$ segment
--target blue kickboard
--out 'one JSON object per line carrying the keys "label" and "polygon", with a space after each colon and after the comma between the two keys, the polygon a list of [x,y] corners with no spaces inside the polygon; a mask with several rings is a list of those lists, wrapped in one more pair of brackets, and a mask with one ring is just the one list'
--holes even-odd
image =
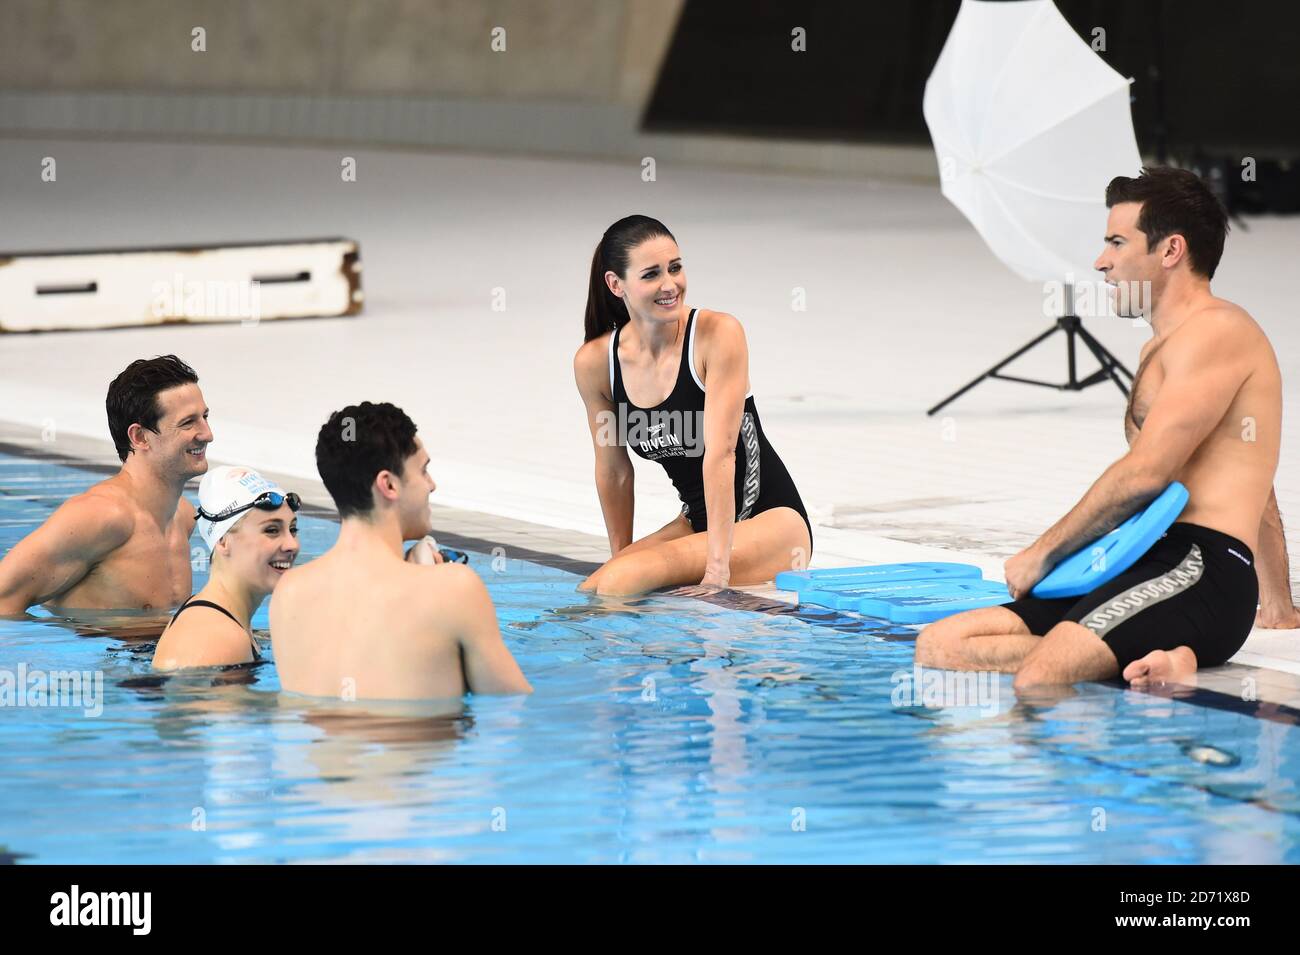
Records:
{"label": "blue kickboard", "polygon": [[864,594],[861,592],[850,595],[842,593],[838,591],[824,590],[819,587],[797,591],[796,602],[798,606],[811,605],[834,609],[854,609],[855,602]]}
{"label": "blue kickboard", "polygon": [[1045,598],[1069,597],[1085,594],[1113,579],[1133,565],[1173,524],[1186,506],[1189,496],[1187,489],[1179,482],[1174,482],[1142,511],[1132,516],[1113,531],[1061,561],[1032,590],[1033,596]]}
{"label": "blue kickboard", "polygon": [[835,592],[842,589],[868,587],[874,584],[898,581],[947,579],[952,578],[981,578],[980,568],[970,564],[946,562],[916,562],[819,569],[810,571],[789,571],[778,573],[774,582],[778,589],[800,592],[810,590]]}
{"label": "blue kickboard", "polygon": [[923,596],[934,598],[958,597],[967,593],[963,585],[984,583],[981,578],[975,577],[937,579],[925,578],[907,581],[884,581],[870,585],[830,590],[816,589],[802,591],[797,594],[797,601],[800,605],[811,604],[841,610],[855,611],[874,616],[886,617],[883,607],[896,598]]}
{"label": "blue kickboard", "polygon": [[889,619],[891,608],[899,606],[915,606],[962,601],[997,594],[1001,594],[1003,602],[1011,600],[1005,585],[1001,582],[978,579],[957,579],[959,580],[905,583],[879,588],[872,592],[859,594],[851,603],[847,602],[837,609],[850,609],[866,615]]}
{"label": "blue kickboard", "polygon": [[[946,562],[918,562],[783,572],[775,580],[776,587],[797,592],[799,603],[857,612],[903,624],[928,623],[959,612],[1011,601],[1011,596],[1002,582],[983,580],[978,566]],[[1141,512],[1133,516],[1109,534],[1062,561],[1033,588],[1033,595],[1049,599],[1082,595],[1106,583],[1133,565],[1169,528],[1185,508],[1189,495],[1182,483],[1174,482]]]}
{"label": "blue kickboard", "polygon": [[913,625],[929,623],[963,611],[987,607],[1009,602],[1011,598],[1005,584],[997,581],[976,580],[972,581],[953,581],[947,589],[927,594],[898,595],[890,599],[867,598],[859,602],[859,612],[865,615],[882,617],[894,623]]}

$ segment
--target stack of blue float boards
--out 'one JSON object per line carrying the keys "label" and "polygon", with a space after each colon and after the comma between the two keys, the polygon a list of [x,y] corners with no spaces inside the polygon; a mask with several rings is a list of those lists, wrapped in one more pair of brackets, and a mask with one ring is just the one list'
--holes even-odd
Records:
{"label": "stack of blue float boards", "polygon": [[[978,567],[969,564],[945,562],[921,562],[784,572],[776,576],[775,584],[780,589],[797,591],[799,603],[851,611],[901,624],[925,624],[962,611],[1006,603],[1012,599],[1004,582],[984,580]],[[1189,494],[1182,484],[1175,481],[1157,498],[1110,533],[1060,562],[1031,590],[1034,596],[1046,598],[1070,597],[1088,593],[1115,578],[1135,563],[1172,525],[1186,505]]]}

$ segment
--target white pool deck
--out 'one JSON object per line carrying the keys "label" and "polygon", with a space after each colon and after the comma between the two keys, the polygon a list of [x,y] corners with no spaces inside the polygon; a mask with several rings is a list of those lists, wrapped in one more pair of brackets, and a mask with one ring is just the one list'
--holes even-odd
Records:
{"label": "white pool deck", "polygon": [[[656,182],[642,182],[639,165],[441,153],[29,139],[0,140],[0,251],[230,242],[341,235],[360,240],[366,304],[357,318],[0,336],[0,440],[37,443],[61,453],[112,459],[102,407],[107,382],[133,358],[175,352],[195,366],[212,412],[214,462],[249,464],[312,484],[315,432],[331,410],[362,399],[394,401],[412,414],[429,449],[449,529],[581,560],[609,556],[593,484],[590,443],[570,367],[582,330],[590,254],[607,224],[633,211],[658,216],[676,233],[688,271],[688,304],[730,311],[744,322],[751,352],[751,379],[764,428],[794,477],[815,524],[815,567],[927,559],[967,560],[1000,578],[1002,563],[1068,510],[1106,465],[1124,453],[1122,395],[1108,383],[1078,394],[988,381],[931,419],[925,409],[1050,325],[1039,286],[1019,280],[995,259],[963,217],[931,185],[778,175],[659,164]],[[1234,228],[1214,288],[1247,308],[1270,334],[1287,382],[1300,381],[1300,329],[1291,282],[1300,248],[1300,219],[1263,217]],[[1266,700],[1300,707],[1300,631],[1256,631],[1230,666],[1199,675],[1200,685],[1238,696],[1248,675]],[[662,471],[637,460],[637,535],[661,526],[679,507]],[[1300,449],[1288,432],[1276,485],[1294,566],[1300,547]],[[1149,328],[1114,318],[1090,320],[1087,327],[1132,369]],[[1057,380],[1064,374],[1064,338],[1056,336],[1007,372]],[[341,157],[357,157],[358,181],[340,181]],[[41,160],[56,157],[58,181],[42,182]],[[1288,421],[1298,412],[1294,385],[1285,394]],[[796,287],[805,291],[807,311],[790,307]]]}

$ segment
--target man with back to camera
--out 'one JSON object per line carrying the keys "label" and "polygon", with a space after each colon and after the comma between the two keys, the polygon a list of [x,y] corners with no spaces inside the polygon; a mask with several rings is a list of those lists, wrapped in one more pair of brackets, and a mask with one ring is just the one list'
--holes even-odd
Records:
{"label": "man with back to camera", "polygon": [[453,698],[468,692],[492,694],[530,693],[531,688],[503,641],[490,595],[475,572],[463,564],[441,563],[430,566],[403,558],[403,541],[421,539],[432,532],[428,497],[436,487],[427,470],[430,459],[410,418],[393,404],[364,402],[333,413],[320,430],[316,448],[317,467],[342,519],[338,539],[324,555],[283,575],[271,599],[270,620],[274,654],[283,689],[294,693],[351,700],[399,700]]}
{"label": "man with back to camera", "polygon": [[208,412],[194,369],[173,355],[133,361],[109,386],[106,402],[109,429],[122,466],[117,474],[68,499],[37,529],[20,541],[0,561],[0,614],[19,614],[40,603],[55,609],[108,609],[165,610],[173,608],[191,594],[192,572],[189,539],[195,524],[195,508],[181,496],[186,482],[207,472],[206,446],[214,439],[207,422]]}
{"label": "man with back to camera", "polygon": [[[952,669],[992,669],[1016,673],[1015,688],[1109,678],[1120,674],[1134,684],[1186,681],[1201,666],[1221,666],[1241,647],[1254,625],[1271,628],[1300,627],[1300,614],[1292,604],[1285,539],[1273,486],[1281,438],[1281,375],[1275,355],[1262,330],[1244,309],[1211,293],[1210,284],[1221,256],[1228,225],[1226,212],[1204,183],[1189,171],[1155,166],[1135,178],[1117,177],[1107,187],[1108,224],[1104,250],[1095,263],[1111,286],[1149,287],[1153,338],[1145,345],[1125,416],[1129,451],[1102,474],[1074,509],[1005,566],[1012,603],[961,613],[926,627],[917,638],[916,659],[919,664]],[[1107,533],[1178,480],[1191,494],[1186,508],[1164,537],[1123,574],[1080,598],[1034,598],[1029,591],[1058,561]],[[1140,308],[1120,297],[1120,314],[1137,315]]]}

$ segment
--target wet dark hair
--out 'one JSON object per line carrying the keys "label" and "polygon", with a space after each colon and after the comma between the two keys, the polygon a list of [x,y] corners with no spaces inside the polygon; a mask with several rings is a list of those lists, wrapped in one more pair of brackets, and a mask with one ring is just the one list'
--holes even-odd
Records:
{"label": "wet dark hair", "polygon": [[676,238],[659,220],[643,215],[630,215],[617,221],[606,230],[593,255],[585,320],[585,341],[590,341],[626,323],[630,319],[625,303],[610,291],[604,277],[606,271],[612,271],[621,277],[627,274],[631,250],[646,240],[661,237]]}
{"label": "wet dark hair", "polygon": [[416,452],[416,426],[403,410],[389,403],[362,402],[358,405],[351,405],[333,413],[319,431],[315,452],[317,468],[323,483],[334,501],[341,518],[367,515],[373,510],[372,484],[377,474],[384,469],[402,476],[404,461]]}
{"label": "wet dark hair", "polygon": [[1189,266],[1194,273],[1213,278],[1221,257],[1229,226],[1227,212],[1205,182],[1191,171],[1164,166],[1143,167],[1139,177],[1114,177],[1106,189],[1106,204],[1108,208],[1125,201],[1142,203],[1136,225],[1145,234],[1149,250],[1171,234],[1181,234],[1187,242]]}
{"label": "wet dark hair", "polygon": [[105,401],[110,433],[120,460],[125,462],[132,449],[127,433],[130,426],[136,423],[157,434],[161,410],[157,398],[160,392],[189,383],[198,383],[198,376],[190,366],[173,354],[147,359],[139,359],[131,363],[110,383]]}

